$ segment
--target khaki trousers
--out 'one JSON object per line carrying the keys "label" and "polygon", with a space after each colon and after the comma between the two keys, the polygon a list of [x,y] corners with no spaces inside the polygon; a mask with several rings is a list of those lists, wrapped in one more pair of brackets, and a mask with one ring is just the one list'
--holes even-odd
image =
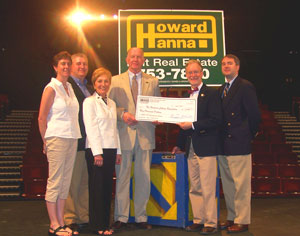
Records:
{"label": "khaki trousers", "polygon": [[135,185],[134,198],[134,202],[135,222],[147,222],[146,206],[148,202],[150,194],[150,168],[152,157],[152,150],[142,150],[138,142],[138,139],[136,139],[135,147],[132,151],[122,150],[122,161],[120,165],[116,165],[116,178],[117,176],[116,187],[115,208],[114,217],[115,221],[127,222],[129,217],[130,199],[129,192],[131,168],[133,159],[134,157],[134,177]]}
{"label": "khaki trousers", "polygon": [[216,156],[202,157],[198,157],[194,152],[191,144],[191,147],[188,159],[188,171],[190,183],[189,198],[190,198],[193,214],[193,223],[203,224],[207,227],[212,227],[217,228],[217,215],[216,192],[216,187],[217,167]]}
{"label": "khaki trousers", "polygon": [[65,138],[53,137],[46,139],[46,145],[49,174],[46,191],[45,200],[51,202],[56,202],[58,198],[61,199],[65,199],[67,198],[71,181],[73,169],[77,148],[77,139],[71,139]]}
{"label": "khaki trousers", "polygon": [[85,150],[81,151],[77,151],[72,177],[69,193],[68,197],[65,204],[64,217],[65,223],[68,225],[73,223],[80,224],[89,222],[89,213],[88,186],[88,172],[86,160],[85,155]]}
{"label": "khaki trousers", "polygon": [[227,210],[227,220],[230,220],[237,224],[250,224],[251,214],[251,177],[252,167],[251,154],[246,155],[222,156],[218,157],[219,161],[220,171],[223,189]]}

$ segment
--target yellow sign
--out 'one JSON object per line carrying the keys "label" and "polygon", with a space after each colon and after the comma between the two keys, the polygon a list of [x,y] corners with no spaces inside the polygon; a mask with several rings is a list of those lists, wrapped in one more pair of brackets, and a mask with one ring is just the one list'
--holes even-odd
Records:
{"label": "yellow sign", "polygon": [[157,49],[165,50],[162,52],[156,51],[148,52],[145,49],[145,57],[161,57],[159,56],[168,57],[176,56],[189,57],[211,57],[216,56],[218,50],[217,45],[217,31],[216,20],[214,16],[206,15],[132,15],[127,18],[127,50],[135,46],[140,48]]}
{"label": "yellow sign", "polygon": [[224,83],[224,77],[221,71],[221,66],[220,62],[225,54],[224,27],[224,22],[223,11],[211,10],[213,11],[199,10],[119,10],[119,72],[122,73],[128,70],[128,66],[126,62],[127,53],[130,48],[135,47],[141,48],[144,52],[145,61],[143,65],[143,72],[158,78],[160,87],[189,87],[190,85],[185,74],[185,66],[188,61],[192,59],[199,61],[203,68],[203,79],[205,84],[212,86],[217,86]]}

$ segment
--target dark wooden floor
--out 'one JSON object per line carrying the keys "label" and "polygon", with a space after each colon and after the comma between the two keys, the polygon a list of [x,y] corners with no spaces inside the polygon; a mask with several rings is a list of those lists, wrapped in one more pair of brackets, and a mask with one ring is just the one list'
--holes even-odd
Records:
{"label": "dark wooden floor", "polygon": [[[281,198],[269,199],[256,198],[252,200],[252,223],[250,226],[249,232],[240,233],[233,235],[250,236],[300,236],[300,198]],[[28,236],[46,236],[49,225],[49,222],[44,201],[0,201],[0,236],[13,236],[17,235]],[[136,230],[127,231],[116,233],[116,235],[125,236],[137,236],[141,235],[146,236],[192,236],[199,235],[199,233],[188,233],[179,228],[174,228],[158,226],[154,226],[152,230],[148,231]],[[224,200],[221,199],[220,219],[222,220],[226,218],[226,214]],[[94,235],[86,229],[80,235],[85,236]],[[214,235],[228,235],[225,230]]]}

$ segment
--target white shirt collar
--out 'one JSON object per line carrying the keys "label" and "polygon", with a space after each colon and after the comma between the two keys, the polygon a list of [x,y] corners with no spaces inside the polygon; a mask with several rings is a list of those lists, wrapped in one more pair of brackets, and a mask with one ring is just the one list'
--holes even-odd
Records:
{"label": "white shirt collar", "polygon": [[230,88],[232,84],[238,76],[238,74],[235,78],[228,82],[226,78],[226,82],[229,83],[229,88]]}
{"label": "white shirt collar", "polygon": [[128,69],[129,77],[131,80],[135,74],[136,75],[138,80],[139,79],[142,77],[142,72],[140,71],[141,72],[134,74],[136,73],[134,73],[129,70]]}
{"label": "white shirt collar", "polygon": [[[57,79],[53,77],[51,78],[51,82],[54,82],[56,85],[60,87],[63,86],[63,83]],[[67,86],[69,86],[69,82],[66,82]]]}
{"label": "white shirt collar", "polygon": [[201,82],[201,83],[198,87],[198,93],[200,91],[203,85],[203,82]]}

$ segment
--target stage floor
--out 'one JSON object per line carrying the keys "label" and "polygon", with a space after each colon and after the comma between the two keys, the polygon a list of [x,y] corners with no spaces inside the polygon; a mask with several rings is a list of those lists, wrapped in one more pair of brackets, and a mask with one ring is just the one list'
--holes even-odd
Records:
{"label": "stage floor", "polygon": [[[241,233],[233,235],[254,236],[300,236],[300,198],[254,198],[252,201],[252,224],[251,224],[248,232]],[[49,222],[44,201],[38,200],[34,201],[0,201],[0,236],[7,236],[20,235],[25,236],[46,236],[49,225]],[[115,234],[122,236],[137,236],[141,235],[146,236],[188,236],[201,235],[198,233],[189,233],[184,231],[183,229],[177,228],[154,226],[152,230],[148,231],[137,230],[125,231],[117,233]],[[226,212],[224,199],[221,199],[220,219],[222,220],[226,219]],[[84,236],[94,235],[86,229],[79,235]],[[225,231],[221,231],[213,235],[229,235]]]}

